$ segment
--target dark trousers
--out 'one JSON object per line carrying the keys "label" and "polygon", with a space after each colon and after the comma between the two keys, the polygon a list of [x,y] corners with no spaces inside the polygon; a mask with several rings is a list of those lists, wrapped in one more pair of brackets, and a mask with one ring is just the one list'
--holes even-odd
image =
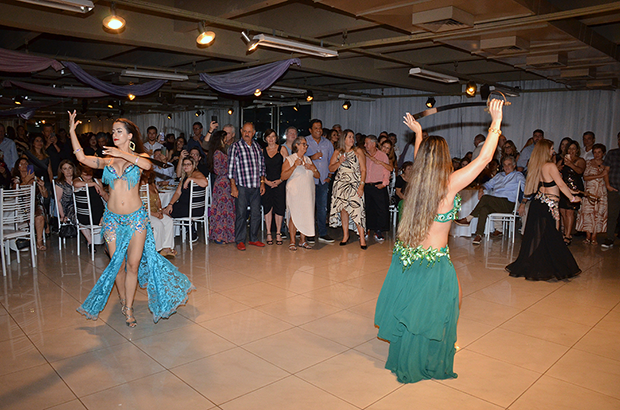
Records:
{"label": "dark trousers", "polygon": [[326,225],[327,221],[327,204],[328,196],[329,184],[326,183],[322,184],[315,184],[315,201],[316,217],[316,221],[318,236],[321,237],[327,235],[327,229]]}
{"label": "dark trousers", "polygon": [[620,192],[616,192],[608,191],[608,211],[607,232],[606,239],[614,241],[614,236],[617,225],[620,212]]}
{"label": "dark trousers", "polygon": [[478,218],[478,221],[476,231],[476,235],[483,235],[484,233],[487,216],[492,213],[509,213],[513,212],[515,204],[514,202],[510,202],[507,198],[488,195],[483,195],[478,203],[471,213],[471,215]]}
{"label": "dark trousers", "polygon": [[235,226],[235,243],[245,243],[247,227],[247,207],[250,206],[250,236],[249,238],[251,242],[258,241],[258,237],[261,221],[261,203],[260,188],[249,188],[238,186],[238,196],[235,200],[236,211]]}
{"label": "dark trousers", "polygon": [[368,183],[364,185],[365,204],[367,227],[368,230],[379,231],[389,231],[389,199],[386,187],[379,189],[372,183]]}

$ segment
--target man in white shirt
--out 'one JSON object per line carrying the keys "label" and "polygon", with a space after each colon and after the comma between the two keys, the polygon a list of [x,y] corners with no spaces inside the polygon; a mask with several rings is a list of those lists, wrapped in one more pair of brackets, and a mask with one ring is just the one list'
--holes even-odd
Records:
{"label": "man in white shirt", "polygon": [[158,182],[167,181],[171,180],[176,177],[175,168],[171,163],[167,162],[166,157],[162,153],[162,149],[156,149],[153,154],[154,159],[165,163],[170,166],[166,168],[162,168],[158,166],[153,165],[153,170],[155,174],[155,181]]}
{"label": "man in white shirt", "polygon": [[534,143],[526,147],[521,151],[517,164],[517,171],[522,172],[527,171],[527,164],[533,151],[535,144],[539,141],[544,138],[544,131],[538,129],[533,132],[533,136],[532,136]]}
{"label": "man in white shirt", "polygon": [[150,125],[147,129],[147,139],[144,144],[144,147],[147,153],[151,156],[153,156],[155,150],[161,150],[163,147],[163,145],[157,141],[158,132],[156,127]]}
{"label": "man in white shirt", "polygon": [[595,136],[594,132],[590,131],[588,131],[584,133],[582,138],[584,147],[584,153],[583,157],[586,161],[594,159],[593,150],[593,146],[595,143]]}
{"label": "man in white shirt", "polygon": [[479,134],[474,137],[474,144],[475,148],[472,154],[472,161],[478,157],[481,151],[484,144],[483,144],[486,138],[483,134]]}
{"label": "man in white shirt", "polygon": [[3,124],[0,124],[0,149],[4,155],[4,161],[6,164],[9,171],[11,172],[17,161],[18,157],[15,142],[5,136],[5,128]]}

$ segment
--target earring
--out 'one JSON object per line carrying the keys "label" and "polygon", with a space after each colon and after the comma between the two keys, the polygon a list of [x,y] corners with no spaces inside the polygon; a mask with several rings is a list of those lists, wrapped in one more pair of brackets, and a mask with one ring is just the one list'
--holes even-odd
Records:
{"label": "earring", "polygon": [[132,141],[130,141],[129,144],[129,148],[133,151],[135,151],[135,143]]}

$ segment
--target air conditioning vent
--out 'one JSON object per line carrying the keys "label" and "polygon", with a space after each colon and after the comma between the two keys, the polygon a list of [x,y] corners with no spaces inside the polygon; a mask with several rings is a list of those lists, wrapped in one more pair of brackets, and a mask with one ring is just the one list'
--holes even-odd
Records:
{"label": "air conditioning vent", "polygon": [[588,79],[596,78],[596,67],[586,67],[584,68],[569,68],[561,70],[561,78],[575,78],[575,79],[579,78]]}
{"label": "air conditioning vent", "polygon": [[526,59],[526,65],[532,67],[540,69],[552,69],[566,67],[568,60],[566,53],[557,53],[557,54],[534,56],[528,56]]}
{"label": "air conditioning vent", "polygon": [[510,37],[506,37],[482,39],[480,41],[480,48],[481,50],[494,55],[510,54],[518,52],[528,51],[530,47],[530,41],[520,37],[512,36]]}
{"label": "air conditioning vent", "polygon": [[463,28],[473,27],[474,23],[474,16],[458,8],[450,6],[442,8],[424,11],[422,12],[414,13],[412,17],[412,24],[425,30],[432,32],[439,32],[457,30]]}

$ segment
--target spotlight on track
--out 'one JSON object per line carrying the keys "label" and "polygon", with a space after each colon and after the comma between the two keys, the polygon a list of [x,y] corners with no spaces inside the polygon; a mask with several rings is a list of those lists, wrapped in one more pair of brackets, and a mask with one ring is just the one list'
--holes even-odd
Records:
{"label": "spotlight on track", "polygon": [[474,97],[477,91],[477,84],[473,81],[469,81],[467,84],[466,89],[466,93],[467,97],[472,98]]}
{"label": "spotlight on track", "polygon": [[345,110],[349,110],[352,104],[351,105],[351,101],[348,100],[343,103],[342,108]]}
{"label": "spotlight on track", "polygon": [[300,107],[300,105],[298,101],[293,108],[295,112],[299,111]]}
{"label": "spotlight on track", "polygon": [[234,113],[234,109],[232,107],[228,109],[227,113],[230,115],[232,115]]}
{"label": "spotlight on track", "polygon": [[212,31],[206,31],[205,27],[205,23],[206,22],[202,21],[198,23],[198,29],[199,33],[200,33],[196,39],[197,44],[200,46],[206,46],[210,44],[214,41],[216,34]]}
{"label": "spotlight on track", "polygon": [[434,97],[430,97],[427,99],[426,106],[429,108],[433,108],[436,103],[436,101]]}
{"label": "spotlight on track", "polygon": [[171,120],[172,118],[172,114],[168,114],[167,117],[168,120]]}
{"label": "spotlight on track", "polygon": [[125,27],[126,21],[121,17],[116,15],[116,9],[115,4],[113,1],[110,7],[111,14],[102,21],[104,28],[110,31],[114,32],[118,32]]}
{"label": "spotlight on track", "polygon": [[313,94],[311,90],[308,90],[306,93],[306,100],[307,102],[311,102],[314,98]]}
{"label": "spotlight on track", "polygon": [[255,96],[258,97],[262,94],[262,91],[261,90],[257,88],[254,93]]}

